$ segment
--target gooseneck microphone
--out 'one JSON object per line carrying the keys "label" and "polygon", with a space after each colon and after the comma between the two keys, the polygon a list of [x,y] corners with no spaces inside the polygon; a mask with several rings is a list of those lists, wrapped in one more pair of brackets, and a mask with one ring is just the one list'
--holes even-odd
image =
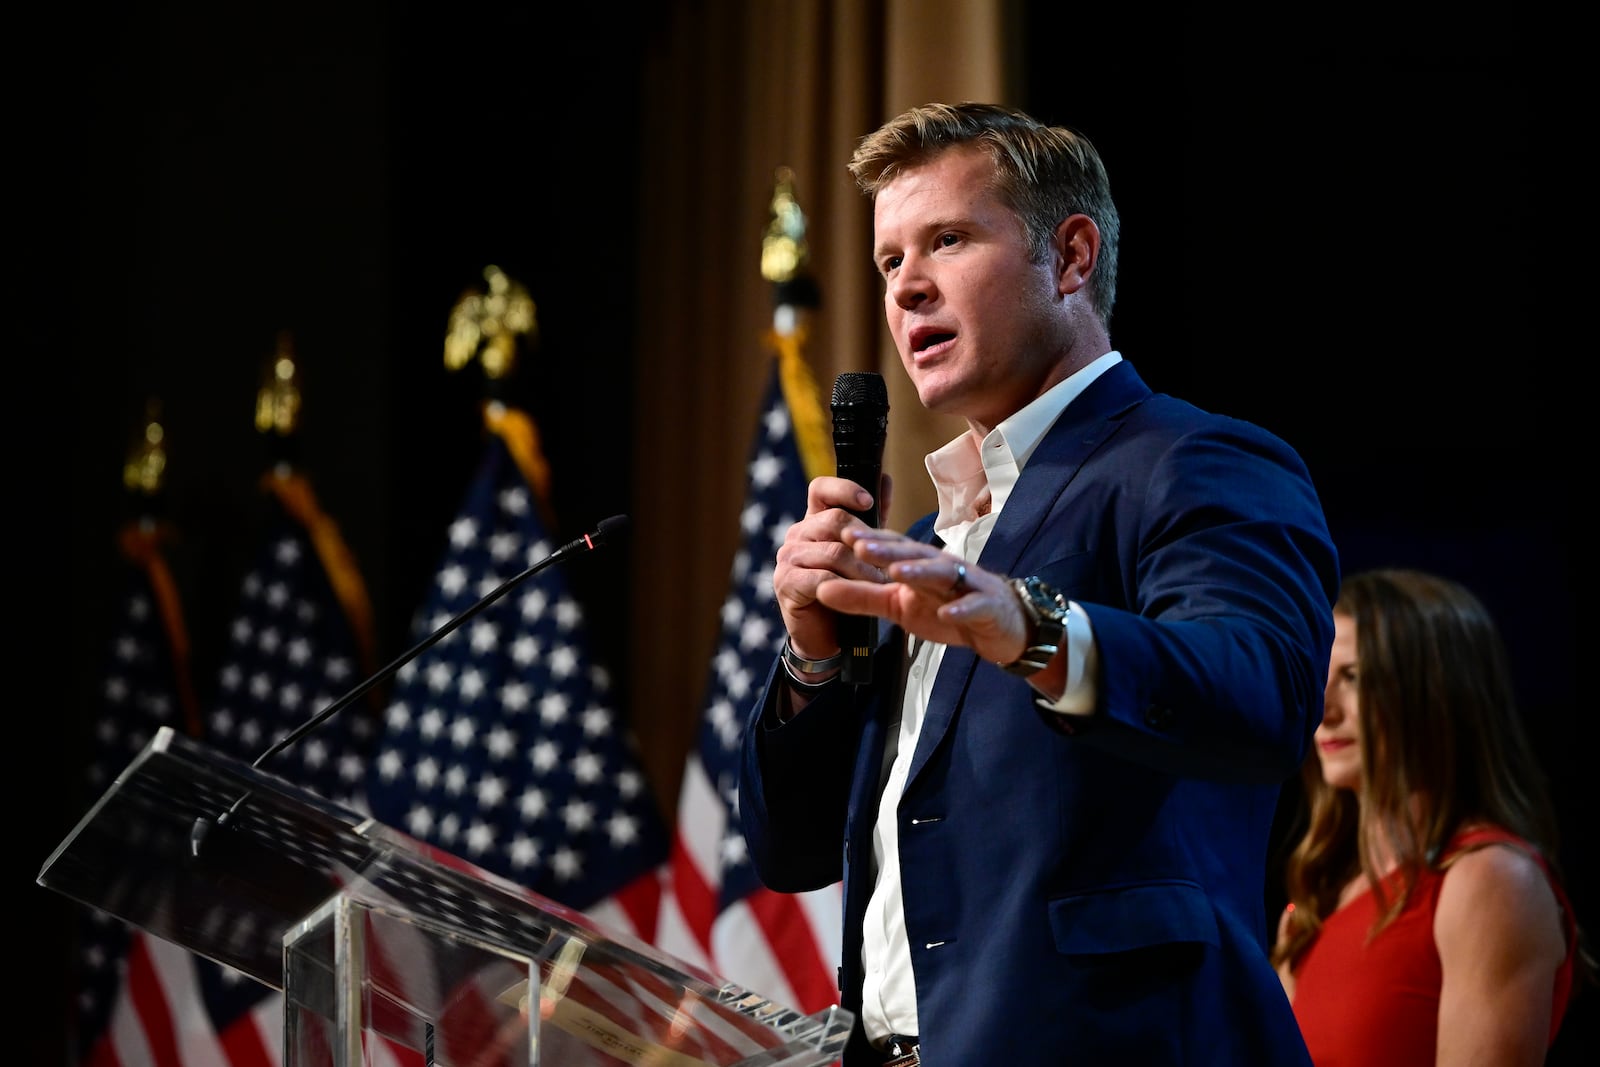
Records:
{"label": "gooseneck microphone", "polygon": [[[874,500],[868,509],[850,512],[874,529],[880,524],[879,493],[889,405],[883,376],[873,372],[849,372],[836,376],[831,401],[833,436],[837,476],[856,482],[871,493]],[[840,677],[847,683],[860,686],[872,683],[872,654],[878,643],[878,620],[875,616],[840,615],[837,624],[838,639],[845,657]]]}
{"label": "gooseneck microphone", "polygon": [[[629,522],[625,515],[615,515],[601,521],[595,530],[564,545],[503,583],[444,624],[382,668],[266,749],[250,765],[258,769],[269,759],[290,746],[367,693],[375,686],[395,674],[400,668],[526,580],[544,569],[573,555],[598,549],[624,532]],[[191,858],[198,858],[204,842],[212,827],[224,827],[233,819],[251,794],[247,790],[215,820],[197,817],[190,833]]]}

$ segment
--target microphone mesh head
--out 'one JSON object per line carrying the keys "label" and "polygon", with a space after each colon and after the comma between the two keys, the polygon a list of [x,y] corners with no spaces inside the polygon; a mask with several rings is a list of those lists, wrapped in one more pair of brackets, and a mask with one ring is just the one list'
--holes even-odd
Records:
{"label": "microphone mesh head", "polygon": [[886,408],[888,404],[886,385],[882,376],[875,372],[847,372],[836,375],[831,402],[833,406],[869,405]]}
{"label": "microphone mesh head", "polygon": [[596,547],[620,537],[626,533],[629,523],[628,517],[623,514],[617,514],[602,520],[598,525],[592,540]]}

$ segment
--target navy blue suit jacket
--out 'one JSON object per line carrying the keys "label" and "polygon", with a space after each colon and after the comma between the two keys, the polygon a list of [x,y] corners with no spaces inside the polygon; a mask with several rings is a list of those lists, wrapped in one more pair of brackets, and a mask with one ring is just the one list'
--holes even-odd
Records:
{"label": "navy blue suit jacket", "polygon": [[[1309,1063],[1287,1000],[1267,959],[1265,859],[1280,785],[1299,768],[1321,716],[1339,568],[1317,494],[1298,454],[1265,430],[1150,391],[1126,360],[1109,369],[1068,406],[1028,461],[978,561],[993,573],[1041,576],[1088,612],[1099,651],[1100,674],[1095,714],[1075,719],[1037,708],[1030,686],[962,647],[945,651],[898,812],[901,865],[924,1060],[935,1067],[1047,1064],[1190,1064],[1277,1067]],[[740,820],[759,874],[769,887],[793,893],[844,881],[842,1005],[859,1014],[845,1064],[869,1062],[860,1029],[862,916],[872,888],[871,832],[887,731],[893,728],[905,633],[887,626],[870,687],[829,686],[786,725],[773,711],[781,676],[774,671],[746,726],[740,784]],[[931,515],[909,532],[932,541]]]}

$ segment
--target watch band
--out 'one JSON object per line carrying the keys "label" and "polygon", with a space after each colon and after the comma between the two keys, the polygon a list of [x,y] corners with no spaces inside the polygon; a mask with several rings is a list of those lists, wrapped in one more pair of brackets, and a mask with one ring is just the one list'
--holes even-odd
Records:
{"label": "watch band", "polygon": [[1001,669],[1020,677],[1027,678],[1046,668],[1059,650],[1059,646],[1035,644],[1029,646],[1016,661],[999,664]]}

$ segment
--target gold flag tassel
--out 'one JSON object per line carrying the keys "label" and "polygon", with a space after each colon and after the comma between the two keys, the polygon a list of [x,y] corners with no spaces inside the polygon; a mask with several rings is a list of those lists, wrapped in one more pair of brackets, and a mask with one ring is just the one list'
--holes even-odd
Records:
{"label": "gold flag tassel", "polygon": [[374,615],[365,582],[336,522],[323,511],[310,482],[290,461],[290,448],[299,425],[302,394],[291,335],[286,331],[279,334],[276,352],[270,360],[257,396],[255,427],[273,443],[274,463],[261,480],[262,490],[274,496],[287,514],[305,529],[324,571],[350,625],[364,674],[371,674],[376,666],[376,655]]}
{"label": "gold flag tassel", "polygon": [[771,217],[762,245],[761,268],[763,276],[774,285],[774,323],[764,338],[769,348],[777,353],[781,386],[794,427],[795,438],[808,480],[834,470],[830,425],[822,407],[818,383],[803,354],[809,333],[809,316],[820,304],[820,293],[809,271],[809,250],[806,238],[806,219],[795,194],[793,170],[786,166],[777,168],[771,207]]}
{"label": "gold flag tassel", "polygon": [[177,587],[164,553],[164,547],[177,539],[174,528],[156,514],[157,504],[164,491],[167,460],[166,438],[158,400],[147,401],[145,417],[124,466],[124,486],[137,505],[137,514],[120,528],[117,537],[119,551],[127,561],[143,570],[154,598],[170,652],[175,694],[180,703],[186,730],[190,736],[199,736],[201,728],[199,705],[190,674],[190,646]]}
{"label": "gold flag tassel", "polygon": [[484,411],[485,429],[501,438],[539,503],[546,528],[556,528],[550,512],[550,470],[543,453],[537,426],[526,413],[499,402],[492,401],[485,404]]}
{"label": "gold flag tassel", "polygon": [[790,334],[769,333],[769,343],[775,346],[778,354],[780,379],[787,406],[794,424],[795,441],[803,462],[808,480],[833,471],[832,446],[829,421],[822,408],[818,383],[802,352],[806,337],[804,329]]}

